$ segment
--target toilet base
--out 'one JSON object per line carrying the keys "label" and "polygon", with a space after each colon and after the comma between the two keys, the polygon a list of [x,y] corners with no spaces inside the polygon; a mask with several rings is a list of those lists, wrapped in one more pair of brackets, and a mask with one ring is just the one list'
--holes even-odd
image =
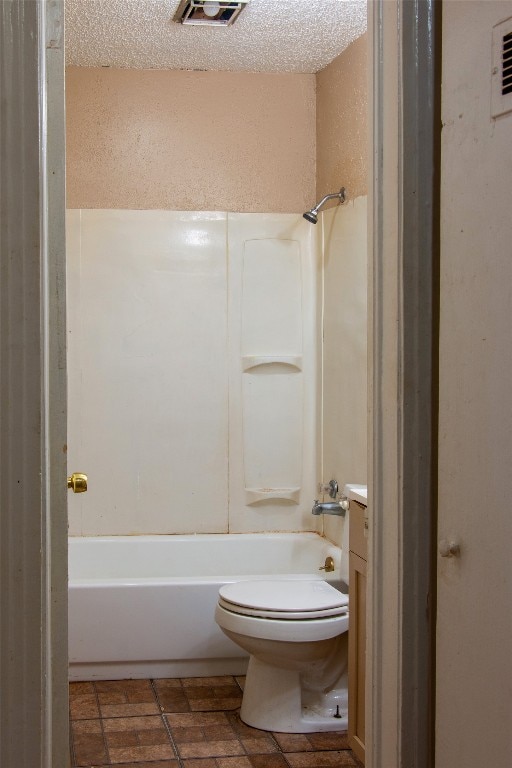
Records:
{"label": "toilet base", "polygon": [[[346,731],[348,726],[347,707],[347,680],[345,675],[340,681],[340,687],[325,693],[304,689],[299,671],[277,668],[251,656],[248,669],[240,714],[241,718],[246,724],[262,730],[291,733],[306,733],[326,731]],[[338,705],[340,717],[334,717]]]}

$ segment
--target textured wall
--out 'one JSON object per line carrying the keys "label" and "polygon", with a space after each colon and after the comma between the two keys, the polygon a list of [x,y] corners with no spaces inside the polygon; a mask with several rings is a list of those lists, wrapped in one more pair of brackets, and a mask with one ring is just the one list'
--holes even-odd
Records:
{"label": "textured wall", "polygon": [[316,195],[319,200],[323,195],[339,190],[340,186],[345,186],[351,199],[367,194],[368,148],[367,143],[367,36],[365,33],[323,70],[317,74],[317,188]]}
{"label": "textured wall", "polygon": [[71,208],[202,210],[223,210],[243,212],[300,212],[309,207],[315,195],[315,75],[289,74],[131,70],[103,68],[68,68],[67,73],[67,205]]}

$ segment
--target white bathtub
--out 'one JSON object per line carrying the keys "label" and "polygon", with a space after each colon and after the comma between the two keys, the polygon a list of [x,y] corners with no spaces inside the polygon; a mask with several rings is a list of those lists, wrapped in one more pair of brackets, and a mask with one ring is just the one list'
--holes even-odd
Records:
{"label": "white bathtub", "polygon": [[[244,674],[247,663],[245,653],[223,635],[213,619],[220,585],[249,578],[324,578],[339,586],[341,549],[314,533],[287,534],[238,534],[69,538],[69,640],[70,680],[110,679],[136,677],[170,677],[233,674]],[[328,555],[334,558],[335,570],[327,574],[319,570]]]}

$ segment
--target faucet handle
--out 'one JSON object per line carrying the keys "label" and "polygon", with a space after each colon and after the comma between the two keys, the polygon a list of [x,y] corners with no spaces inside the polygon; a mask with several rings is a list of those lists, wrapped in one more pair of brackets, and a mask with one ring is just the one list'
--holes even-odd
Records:
{"label": "faucet handle", "polygon": [[328,493],[331,499],[335,499],[338,493],[339,489],[338,483],[334,478],[327,483],[319,483],[318,489],[319,493]]}

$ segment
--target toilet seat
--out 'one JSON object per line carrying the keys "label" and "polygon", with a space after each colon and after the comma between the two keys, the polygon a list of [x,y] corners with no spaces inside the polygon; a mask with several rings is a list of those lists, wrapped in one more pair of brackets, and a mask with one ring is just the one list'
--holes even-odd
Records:
{"label": "toilet seat", "polygon": [[219,593],[219,604],[223,609],[240,615],[258,618],[291,621],[340,617],[348,614],[348,595],[341,593],[325,581],[319,580],[277,580],[273,581],[251,581],[231,583],[223,586]]}

